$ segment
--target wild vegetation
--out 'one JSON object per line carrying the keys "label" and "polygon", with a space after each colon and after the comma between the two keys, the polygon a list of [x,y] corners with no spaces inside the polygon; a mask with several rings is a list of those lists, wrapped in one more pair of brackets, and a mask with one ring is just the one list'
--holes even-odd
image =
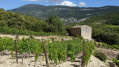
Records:
{"label": "wild vegetation", "polygon": [[108,49],[114,49],[119,50],[119,45],[110,45],[106,43],[101,42],[97,43],[95,41],[95,46],[98,47]]}
{"label": "wild vegetation", "polygon": [[114,63],[119,67],[119,60],[115,59],[115,58],[112,59],[113,63]]}
{"label": "wild vegetation", "polygon": [[104,42],[111,45],[119,45],[119,26],[118,25],[119,21],[118,23],[119,19],[118,21],[119,17],[118,14],[119,16],[119,11],[116,12],[108,14],[98,15],[100,16],[95,16],[90,18],[85,21],[84,21],[79,24],[85,24],[91,26],[93,29],[93,34],[92,35],[93,39],[94,39],[99,42]]}
{"label": "wild vegetation", "polygon": [[63,22],[56,16],[52,16],[48,18],[47,19],[46,21],[39,18],[35,18],[28,16],[22,15],[18,13],[15,13],[10,11],[6,11],[2,9],[0,9],[0,31],[1,29],[0,33],[17,34],[32,34],[39,35],[45,33],[49,33],[49,35],[52,33],[60,34],[64,34],[66,32],[64,28]]}
{"label": "wild vegetation", "polygon": [[101,60],[102,61],[104,61],[105,62],[107,58],[107,56],[103,53],[99,51],[95,51],[94,54],[94,56]]}

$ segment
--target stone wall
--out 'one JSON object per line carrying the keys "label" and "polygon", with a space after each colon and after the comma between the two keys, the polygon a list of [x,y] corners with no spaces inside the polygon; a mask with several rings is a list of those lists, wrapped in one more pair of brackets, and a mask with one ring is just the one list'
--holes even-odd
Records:
{"label": "stone wall", "polygon": [[78,36],[76,35],[81,36],[81,28],[72,28],[71,31],[72,36]]}
{"label": "stone wall", "polygon": [[88,26],[84,27],[81,27],[81,36],[85,39],[92,40],[92,28]]}
{"label": "stone wall", "polygon": [[85,39],[92,40],[92,28],[86,25],[78,25],[80,26],[75,26],[71,28],[71,34],[74,36],[78,36],[76,35],[81,36]]}

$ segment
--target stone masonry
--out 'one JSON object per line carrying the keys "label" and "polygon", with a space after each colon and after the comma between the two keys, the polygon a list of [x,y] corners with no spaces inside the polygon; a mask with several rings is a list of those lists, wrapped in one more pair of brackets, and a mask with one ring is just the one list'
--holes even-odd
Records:
{"label": "stone masonry", "polygon": [[76,25],[78,26],[73,26],[71,29],[71,34],[74,36],[81,36],[85,39],[92,40],[92,28],[86,25]]}

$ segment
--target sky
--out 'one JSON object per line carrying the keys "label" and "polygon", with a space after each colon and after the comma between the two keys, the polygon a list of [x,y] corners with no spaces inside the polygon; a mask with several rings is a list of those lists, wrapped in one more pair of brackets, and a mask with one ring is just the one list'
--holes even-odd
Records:
{"label": "sky", "polygon": [[34,4],[47,5],[45,6],[52,5],[60,5],[74,7],[95,7],[110,6],[119,6],[119,0],[0,0],[0,8],[2,8],[6,10],[14,9],[22,6],[28,4]]}

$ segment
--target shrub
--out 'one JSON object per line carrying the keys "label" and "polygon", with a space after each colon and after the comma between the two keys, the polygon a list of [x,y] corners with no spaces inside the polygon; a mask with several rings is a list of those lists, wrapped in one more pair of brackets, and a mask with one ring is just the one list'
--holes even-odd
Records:
{"label": "shrub", "polygon": [[118,53],[117,58],[119,61],[119,55]]}
{"label": "shrub", "polygon": [[102,61],[104,61],[105,62],[107,58],[107,56],[103,53],[99,51],[95,51],[95,57],[96,57]]}
{"label": "shrub", "polygon": [[114,57],[112,60],[114,64],[115,64],[119,67],[119,60],[115,59]]}
{"label": "shrub", "polygon": [[29,38],[33,39],[34,37],[32,35],[31,33]]}

